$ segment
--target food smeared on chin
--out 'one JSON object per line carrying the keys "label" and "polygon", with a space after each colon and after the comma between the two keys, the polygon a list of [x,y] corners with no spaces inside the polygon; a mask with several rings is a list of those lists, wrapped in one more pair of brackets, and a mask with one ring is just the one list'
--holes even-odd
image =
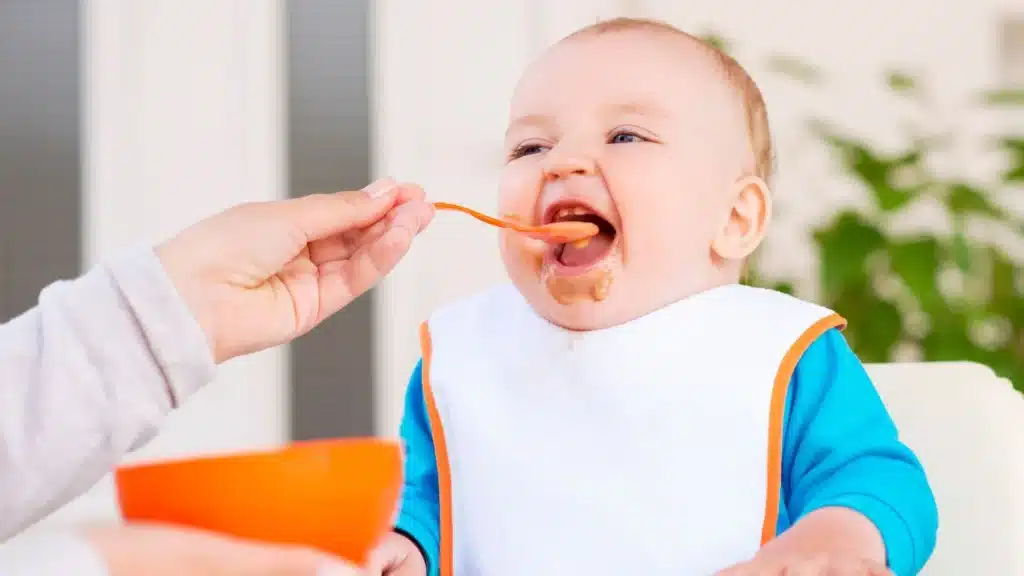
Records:
{"label": "food smeared on chin", "polygon": [[545,282],[546,287],[553,298],[560,304],[569,305],[585,301],[601,302],[607,298],[613,278],[612,271],[604,267],[592,270],[585,274],[576,276],[565,276],[547,275]]}

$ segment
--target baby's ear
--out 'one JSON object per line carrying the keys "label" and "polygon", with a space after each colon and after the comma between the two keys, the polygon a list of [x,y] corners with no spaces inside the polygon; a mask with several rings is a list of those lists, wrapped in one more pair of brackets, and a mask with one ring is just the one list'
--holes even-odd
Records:
{"label": "baby's ear", "polygon": [[771,196],[767,185],[761,178],[750,176],[737,181],[733,189],[728,196],[732,200],[724,225],[712,243],[712,250],[719,257],[725,260],[742,260],[751,255],[761,243],[771,219],[772,211]]}

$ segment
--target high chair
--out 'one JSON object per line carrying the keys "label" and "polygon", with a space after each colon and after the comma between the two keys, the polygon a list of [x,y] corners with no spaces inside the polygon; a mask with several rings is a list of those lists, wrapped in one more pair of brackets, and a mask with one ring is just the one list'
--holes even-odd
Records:
{"label": "high chair", "polygon": [[868,365],[867,369],[891,414],[905,443],[917,453],[929,476],[937,501],[939,513],[939,530],[936,550],[922,572],[924,576],[1024,575],[1024,397],[986,366],[967,362]]}

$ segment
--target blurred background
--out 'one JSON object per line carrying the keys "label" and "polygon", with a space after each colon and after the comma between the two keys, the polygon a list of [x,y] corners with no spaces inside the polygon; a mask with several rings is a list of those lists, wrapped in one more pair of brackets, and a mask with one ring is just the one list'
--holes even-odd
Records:
{"label": "blurred background", "polygon": [[[508,99],[520,70],[545,46],[598,19],[623,15],[658,18],[719,43],[751,71],[766,96],[778,152],[775,223],[749,281],[783,289],[832,307],[851,320],[847,336],[867,362],[967,359],[984,363],[1024,388],[1024,4],[1017,0],[864,0],[851,4],[809,0],[676,2],[672,0],[430,0],[0,0],[0,319],[7,320],[33,305],[39,290],[138,243],[159,241],[195,220],[240,202],[356,188],[383,174],[423,184],[430,197],[493,211]],[[440,304],[504,279],[493,231],[464,217],[443,214],[382,286],[294,345],[230,362],[211,386],[171,418],[164,432],[131,461],[272,446],[291,439],[396,433],[405,382],[419,355],[416,326]],[[52,524],[116,516],[110,479],[45,523]]]}

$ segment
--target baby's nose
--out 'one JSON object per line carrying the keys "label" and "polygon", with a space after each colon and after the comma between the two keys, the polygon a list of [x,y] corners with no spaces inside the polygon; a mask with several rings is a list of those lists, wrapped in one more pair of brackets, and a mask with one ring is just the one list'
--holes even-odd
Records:
{"label": "baby's nose", "polygon": [[556,150],[552,150],[546,157],[545,175],[548,180],[554,180],[567,178],[572,175],[585,176],[594,174],[596,169],[596,164],[593,159],[586,155],[571,153],[561,153]]}

